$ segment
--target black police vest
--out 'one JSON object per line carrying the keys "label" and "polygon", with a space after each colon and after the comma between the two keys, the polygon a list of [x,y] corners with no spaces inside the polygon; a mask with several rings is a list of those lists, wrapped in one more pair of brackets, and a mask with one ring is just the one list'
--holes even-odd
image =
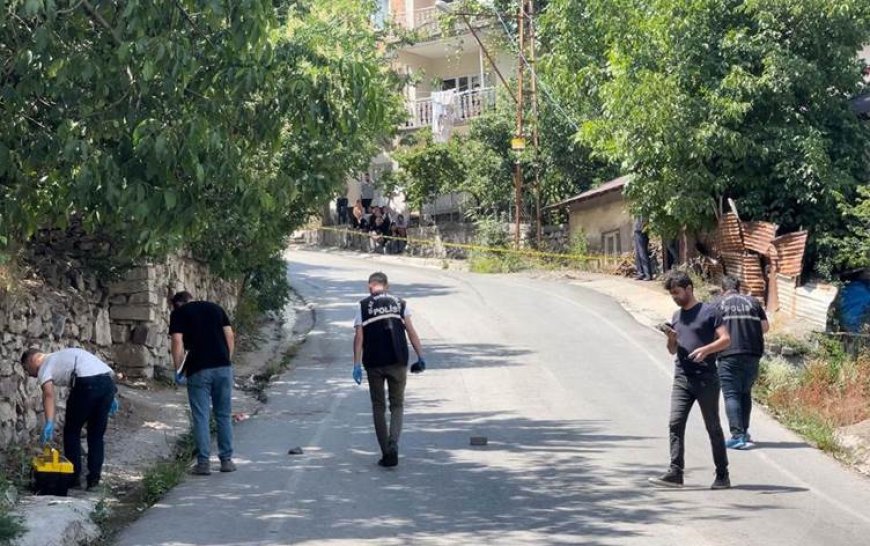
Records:
{"label": "black police vest", "polygon": [[409,352],[404,321],[406,303],[400,298],[387,294],[382,293],[371,296],[360,302],[363,332],[363,363],[366,368],[372,368],[396,365],[407,365],[409,357]]}

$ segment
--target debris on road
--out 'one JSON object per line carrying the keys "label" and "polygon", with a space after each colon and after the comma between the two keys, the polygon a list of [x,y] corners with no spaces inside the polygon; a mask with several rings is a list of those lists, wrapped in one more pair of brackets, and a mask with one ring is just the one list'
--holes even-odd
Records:
{"label": "debris on road", "polygon": [[300,447],[295,447],[293,448],[292,448],[288,451],[288,455],[302,455],[304,452],[302,448]]}
{"label": "debris on road", "polygon": [[488,443],[488,438],[485,436],[472,436],[470,439],[470,446],[486,446]]}

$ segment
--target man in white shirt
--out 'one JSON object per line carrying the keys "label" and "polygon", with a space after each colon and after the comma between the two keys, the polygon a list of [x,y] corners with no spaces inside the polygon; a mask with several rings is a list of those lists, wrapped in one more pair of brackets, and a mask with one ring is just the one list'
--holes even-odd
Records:
{"label": "man in white shirt", "polygon": [[21,362],[29,376],[37,378],[43,393],[45,420],[42,436],[43,445],[53,440],[56,406],[56,387],[70,387],[67,403],[64,427],[64,455],[74,464],[73,487],[80,486],[81,472],[81,430],[87,423],[88,461],[87,488],[91,489],[99,484],[104,458],[104,438],[109,416],[117,412],[116,389],[111,368],[95,355],[82,349],[71,348],[48,354],[30,348],[21,356]]}

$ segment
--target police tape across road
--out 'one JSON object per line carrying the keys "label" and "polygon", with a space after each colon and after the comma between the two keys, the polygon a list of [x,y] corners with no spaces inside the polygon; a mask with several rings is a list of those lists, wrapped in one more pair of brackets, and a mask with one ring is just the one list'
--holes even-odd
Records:
{"label": "police tape across road", "polygon": [[[526,249],[514,249],[472,244],[443,242],[427,239],[420,239],[407,237],[381,236],[385,240],[391,240],[403,242],[410,244],[435,246],[480,252],[487,252],[496,254],[521,256],[531,258],[551,259],[589,263],[594,261],[598,267],[608,261],[612,261],[612,257],[601,255],[587,255],[545,252]],[[315,230],[359,237],[361,239],[366,239],[370,237],[369,233],[346,228],[339,228],[322,226]]]}

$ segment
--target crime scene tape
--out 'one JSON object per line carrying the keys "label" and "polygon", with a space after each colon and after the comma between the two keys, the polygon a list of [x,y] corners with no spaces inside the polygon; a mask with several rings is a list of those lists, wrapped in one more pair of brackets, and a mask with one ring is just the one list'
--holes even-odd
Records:
{"label": "crime scene tape", "polygon": [[[514,255],[535,258],[544,258],[571,261],[586,262],[596,262],[598,266],[609,261],[613,261],[612,257],[601,255],[586,255],[546,252],[528,249],[514,249],[462,243],[439,242],[434,240],[406,237],[383,236],[383,240],[390,240],[403,241],[409,244],[436,246],[481,252],[488,252],[498,254]],[[370,238],[370,234],[351,229],[322,226],[315,229],[319,231],[329,232],[358,237],[362,239]]]}

